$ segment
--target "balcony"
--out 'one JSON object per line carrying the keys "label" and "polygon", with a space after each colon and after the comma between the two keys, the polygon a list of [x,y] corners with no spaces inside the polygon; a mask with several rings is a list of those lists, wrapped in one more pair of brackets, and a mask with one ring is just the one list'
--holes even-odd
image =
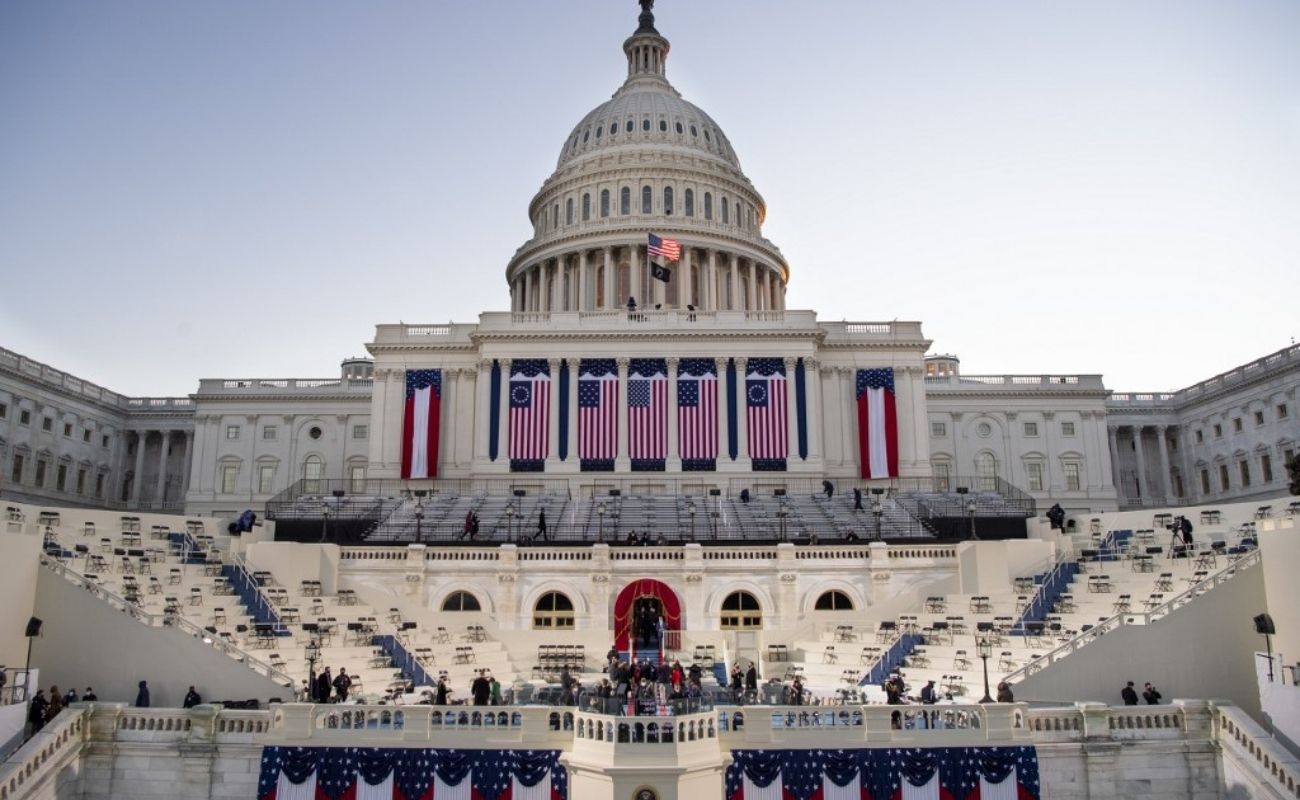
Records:
{"label": "balcony", "polygon": [[1105,391],[1102,375],[1066,375],[1044,374],[1040,375],[965,375],[927,376],[925,382],[927,392],[962,391],[1018,392],[1031,391],[1040,391],[1045,393],[1074,392],[1100,393]]}

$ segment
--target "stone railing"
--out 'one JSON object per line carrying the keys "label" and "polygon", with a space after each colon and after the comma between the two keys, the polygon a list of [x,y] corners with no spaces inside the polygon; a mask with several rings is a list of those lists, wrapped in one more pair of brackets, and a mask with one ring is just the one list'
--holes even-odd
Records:
{"label": "stone railing", "polygon": [[[34,788],[54,778],[71,762],[79,757],[86,735],[87,723],[85,715],[81,710],[74,708],[65,710],[29,740],[0,767],[0,800],[8,800],[30,796]],[[48,796],[56,796],[52,789]]]}
{"label": "stone railing", "polygon": [[1271,737],[1242,710],[1231,706],[1216,706],[1213,710],[1214,732],[1225,761],[1232,758],[1241,770],[1273,791],[1273,796],[1300,799],[1300,760]]}
{"label": "stone railing", "polygon": [[369,379],[326,378],[308,379],[206,379],[200,380],[199,395],[263,395],[341,393],[367,395],[373,390],[373,381]]}
{"label": "stone railing", "polygon": [[89,401],[96,402],[129,412],[140,411],[179,411],[186,412],[194,410],[192,401],[189,397],[130,398],[4,348],[0,348],[0,366],[12,370],[28,379],[59,389]]}
{"label": "stone railing", "polygon": [[1233,387],[1247,380],[1253,380],[1271,370],[1300,363],[1300,345],[1292,345],[1283,349],[1197,383],[1173,393],[1150,392],[1117,394],[1108,398],[1107,405],[1121,407],[1172,406],[1176,407],[1205,395]]}
{"label": "stone railing", "polygon": [[680,562],[695,559],[708,562],[741,562],[747,564],[765,561],[777,562],[787,552],[789,558],[798,560],[859,561],[873,558],[887,558],[895,567],[904,561],[950,561],[956,558],[957,546],[949,544],[888,545],[865,543],[856,544],[804,545],[782,544],[759,547],[735,545],[706,546],[695,543],[638,547],[612,547],[604,543],[582,546],[533,546],[522,548],[505,543],[490,547],[443,547],[432,545],[342,547],[339,555],[343,562],[358,562],[369,567],[401,567],[413,561],[438,562],[498,562],[505,558],[516,561],[585,563],[601,559],[613,562]]}
{"label": "stone railing", "polygon": [[1102,375],[973,375],[959,374],[951,375],[927,376],[925,380],[927,390],[938,388],[972,389],[977,387],[1010,390],[1040,390],[1045,391],[1078,390],[1105,391]]}
{"label": "stone railing", "polygon": [[494,746],[515,747],[564,747],[573,740],[575,709],[540,706],[494,707],[413,705],[407,706],[347,706],[300,704],[276,704],[269,711],[268,729],[263,739],[266,743],[320,746],[358,746],[371,743],[400,742],[406,745],[417,742],[478,748],[489,742]]}
{"label": "stone railing", "polygon": [[631,748],[650,748],[661,749],[675,746],[679,749],[697,743],[708,745],[716,749],[718,745],[718,716],[711,712],[665,717],[614,717],[602,714],[578,712],[576,716],[576,727],[573,734],[575,746],[597,744],[620,750]]}
{"label": "stone railing", "polygon": [[1229,564],[1149,610],[1119,612],[1099,622],[1091,628],[1074,636],[1004,677],[1005,681],[1012,684],[1044,670],[1061,659],[1070,655],[1106,634],[1126,625],[1149,625],[1190,602],[1198,595],[1216,587],[1236,576],[1240,570],[1248,568],[1260,563],[1260,552],[1255,550],[1231,560]]}

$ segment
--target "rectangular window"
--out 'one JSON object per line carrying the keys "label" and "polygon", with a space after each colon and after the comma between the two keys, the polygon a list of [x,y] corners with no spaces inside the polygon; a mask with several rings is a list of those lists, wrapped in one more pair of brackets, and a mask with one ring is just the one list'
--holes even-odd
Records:
{"label": "rectangular window", "polygon": [[1241,418],[1233,418],[1233,430],[1238,433],[1242,431],[1243,427]]}
{"label": "rectangular window", "polygon": [[368,425],[354,425],[352,429],[352,438],[360,440],[368,439]]}
{"label": "rectangular window", "polygon": [[6,419],[8,412],[8,405],[4,403],[0,403],[0,419]]}
{"label": "rectangular window", "polygon": [[95,496],[98,498],[102,498],[104,493],[105,475],[101,473],[96,477],[96,483]]}
{"label": "rectangular window", "polygon": [[24,468],[24,460],[23,455],[15,454],[13,458],[11,477],[11,482],[15,484],[22,483]]}
{"label": "rectangular window", "polygon": [[42,423],[42,430],[48,432],[52,432],[53,428],[53,424],[54,420],[50,417],[44,417]]}
{"label": "rectangular window", "polygon": [[933,471],[937,491],[945,492],[950,491],[950,465],[946,463],[938,463],[933,465]]}
{"label": "rectangular window", "polygon": [[83,432],[82,438],[84,443],[89,443],[91,440],[92,431],[87,427]]}
{"label": "rectangular window", "polygon": [[1199,429],[1195,431],[1195,442],[1198,444],[1202,444],[1204,441],[1204,431]]}
{"label": "rectangular window", "polygon": [[56,489],[61,492],[66,491],[68,472],[67,466],[62,464],[58,466],[56,476]]}
{"label": "rectangular window", "polygon": [[1242,488],[1250,486],[1250,477],[1249,462],[1244,460],[1239,463],[1239,468]]}
{"label": "rectangular window", "polygon": [[20,415],[19,420],[21,425],[30,425],[31,418],[31,414],[29,410],[20,410]]}
{"label": "rectangular window", "polygon": [[1276,414],[1278,419],[1284,419],[1288,417],[1289,411],[1287,404],[1283,403],[1276,406]]}
{"label": "rectangular window", "polygon": [[1062,436],[1071,437],[1076,435],[1075,426],[1075,422],[1062,422],[1061,428]]}
{"label": "rectangular window", "polygon": [[1216,423],[1213,427],[1214,436],[1217,440],[1217,438],[1222,438],[1223,432],[1222,425]]}
{"label": "rectangular window", "polygon": [[1222,463],[1219,467],[1220,489],[1225,492],[1231,489],[1228,465]]}
{"label": "rectangular window", "polygon": [[932,438],[942,438],[946,436],[946,423],[940,422],[931,422],[931,434]]}
{"label": "rectangular window", "polygon": [[226,428],[226,440],[235,440],[239,439],[240,429],[238,425],[228,425]]}
{"label": "rectangular window", "polygon": [[77,487],[76,491],[78,495],[85,494],[86,480],[87,475],[85,469],[79,469],[77,475]]}
{"label": "rectangular window", "polygon": [[262,433],[262,440],[276,440],[278,433],[277,427],[272,425],[263,426]]}
{"label": "rectangular window", "polygon": [[1265,423],[1264,415],[1264,411],[1255,411],[1253,415],[1254,417],[1254,421],[1256,426],[1261,426]]}
{"label": "rectangular window", "polygon": [[47,465],[44,461],[38,460],[36,465],[35,474],[35,486],[40,487],[44,487],[46,477]]}
{"label": "rectangular window", "polygon": [[364,494],[366,486],[366,467],[357,465],[350,468],[350,480],[351,484],[350,491],[355,494]]}
{"label": "rectangular window", "polygon": [[233,494],[235,490],[238,468],[232,465],[222,466],[221,479],[221,490],[223,494]]}
{"label": "rectangular window", "polygon": [[270,494],[273,490],[273,486],[275,471],[275,466],[263,465],[259,467],[258,480],[258,492],[262,494]]}
{"label": "rectangular window", "polygon": [[1081,464],[1073,462],[1068,462],[1064,464],[1064,469],[1066,488],[1069,491],[1079,491],[1081,488]]}
{"label": "rectangular window", "polygon": [[1203,468],[1200,472],[1200,476],[1201,490],[1202,494],[1207,494],[1211,493],[1209,471]]}
{"label": "rectangular window", "polygon": [[64,423],[63,428],[63,436],[71,439],[73,429],[73,425],[70,423]]}
{"label": "rectangular window", "polygon": [[103,448],[108,448],[110,443],[110,437],[107,435],[103,435],[101,440],[101,444]]}
{"label": "rectangular window", "polygon": [[1180,498],[1185,497],[1185,489],[1182,475],[1174,475],[1175,492],[1176,496]]}
{"label": "rectangular window", "polygon": [[1026,463],[1026,469],[1028,484],[1029,491],[1043,491],[1043,465],[1040,463]]}
{"label": "rectangular window", "polygon": [[1273,480],[1273,475],[1271,461],[1271,456],[1268,454],[1261,454],[1261,476],[1264,483],[1271,483]]}
{"label": "rectangular window", "polygon": [[1023,428],[1025,437],[1036,437],[1039,435],[1038,430],[1038,426],[1036,422],[1025,422]]}

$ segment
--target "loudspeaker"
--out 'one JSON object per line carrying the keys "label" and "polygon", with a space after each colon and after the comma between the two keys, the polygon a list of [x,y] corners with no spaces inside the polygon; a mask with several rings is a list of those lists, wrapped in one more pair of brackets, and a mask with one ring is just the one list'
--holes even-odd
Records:
{"label": "loudspeaker", "polygon": [[1257,633],[1263,635],[1275,635],[1276,632],[1273,620],[1269,614],[1265,613],[1255,616],[1253,619],[1255,627]]}
{"label": "loudspeaker", "polygon": [[786,489],[782,488],[774,489],[774,496],[779,497],[786,496]]}
{"label": "loudspeaker", "polygon": [[36,637],[40,635],[41,630],[43,623],[42,619],[32,616],[29,620],[26,626],[25,636],[29,638]]}
{"label": "loudspeaker", "polygon": [[617,489],[610,489],[608,492],[608,496],[613,497],[621,497],[621,490]]}
{"label": "loudspeaker", "polygon": [[955,488],[955,493],[962,495],[967,494],[969,490],[968,487],[963,486],[959,486]]}
{"label": "loudspeaker", "polygon": [[714,496],[712,497],[720,496],[721,492],[719,488],[712,488],[708,491],[709,496]]}
{"label": "loudspeaker", "polygon": [[515,489],[512,493],[514,497],[522,497],[526,496],[526,490],[520,489]]}
{"label": "loudspeaker", "polygon": [[336,498],[341,498],[345,496],[345,490],[340,489],[336,489],[332,491],[332,495]]}

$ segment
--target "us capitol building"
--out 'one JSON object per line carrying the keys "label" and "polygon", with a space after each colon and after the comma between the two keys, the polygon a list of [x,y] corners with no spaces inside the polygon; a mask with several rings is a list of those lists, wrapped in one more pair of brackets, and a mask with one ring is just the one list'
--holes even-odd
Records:
{"label": "us capitol building", "polygon": [[[785,304],[791,269],[780,249],[761,234],[768,205],[744,173],[729,138],[708,114],[682,98],[666,77],[669,46],[647,9],[623,46],[628,76],[612,97],[588,113],[561,142],[556,168],[527,206],[534,232],[504,268],[510,310],[483,312],[475,324],[378,324],[367,358],[347,359],[337,378],[203,379],[187,398],[127,398],[10,351],[0,353],[0,492],[16,499],[218,514],[256,508],[302,481],[333,481],[361,492],[367,481],[402,480],[407,373],[434,370],[439,386],[436,447],[423,474],[463,482],[529,477],[583,495],[615,485],[647,494],[782,486],[888,487],[929,480],[940,490],[981,486],[1014,488],[1044,507],[1056,501],[1072,513],[1267,497],[1285,491],[1284,459],[1295,449],[1300,355],[1293,346],[1171,394],[1110,392],[1099,375],[962,375],[956,356],[932,355],[920,322],[829,322]],[[865,465],[859,377],[886,374],[893,389],[889,464]],[[664,390],[649,451],[628,407],[629,389],[639,382]],[[602,437],[591,431],[580,399],[587,384],[617,387]],[[648,232],[681,244],[669,281],[655,279],[646,248]],[[527,383],[533,396],[524,416],[512,403],[513,388]],[[749,399],[759,381],[766,401],[756,408]],[[685,379],[695,411],[682,413]],[[419,478],[402,486],[432,488]]]}

